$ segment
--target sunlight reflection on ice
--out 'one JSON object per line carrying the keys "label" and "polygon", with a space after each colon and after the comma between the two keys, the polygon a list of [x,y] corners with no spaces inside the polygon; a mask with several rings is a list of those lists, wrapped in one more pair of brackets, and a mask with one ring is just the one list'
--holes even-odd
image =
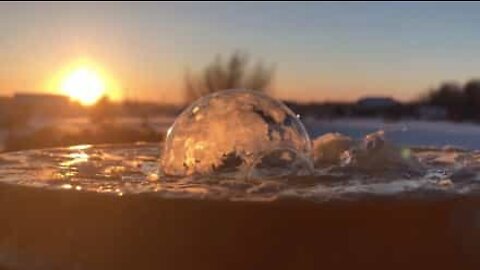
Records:
{"label": "sunlight reflection on ice", "polygon": [[48,149],[6,153],[0,155],[1,159],[9,162],[0,163],[0,182],[43,188],[59,189],[71,192],[92,192],[122,196],[130,194],[153,193],[166,198],[206,198],[234,200],[254,200],[267,201],[279,198],[305,198],[321,201],[336,198],[346,198],[363,194],[391,196],[411,192],[439,192],[447,194],[465,194],[480,190],[480,152],[468,152],[459,150],[422,148],[401,150],[401,157],[414,156],[426,169],[423,175],[405,175],[398,171],[382,172],[358,171],[351,167],[333,166],[318,168],[312,176],[292,176],[268,179],[238,179],[227,173],[207,176],[171,177],[160,174],[157,161],[160,150],[157,144],[95,146],[82,150],[63,148]]}
{"label": "sunlight reflection on ice", "polygon": [[76,145],[68,147],[68,149],[73,150],[84,150],[88,149],[92,147],[92,145],[87,144],[84,144],[80,145]]}

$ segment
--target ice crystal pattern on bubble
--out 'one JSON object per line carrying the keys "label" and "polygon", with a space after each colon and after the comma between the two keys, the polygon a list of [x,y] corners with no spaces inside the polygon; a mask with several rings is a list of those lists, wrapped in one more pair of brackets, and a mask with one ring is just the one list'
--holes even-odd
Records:
{"label": "ice crystal pattern on bubble", "polygon": [[269,166],[273,164],[286,168],[286,163],[292,164],[310,160],[311,150],[311,141],[303,125],[296,115],[282,103],[258,92],[246,90],[225,90],[204,97],[195,102],[183,112],[178,117],[168,132],[163,151],[162,164],[162,169],[165,174],[182,176],[196,174],[203,174],[227,171],[246,172],[257,166]]}

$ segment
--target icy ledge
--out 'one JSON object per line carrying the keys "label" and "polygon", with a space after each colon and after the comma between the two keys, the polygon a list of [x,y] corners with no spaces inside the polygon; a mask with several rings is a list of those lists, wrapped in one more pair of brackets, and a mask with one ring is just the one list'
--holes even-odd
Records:
{"label": "icy ledge", "polygon": [[308,174],[279,176],[275,177],[255,177],[246,179],[231,172],[226,172],[209,175],[177,177],[163,175],[159,167],[161,147],[157,144],[103,145],[94,146],[90,145],[6,153],[0,154],[0,183],[14,184],[40,188],[67,190],[74,192],[92,192],[122,196],[134,194],[153,194],[168,198],[203,198],[229,200],[273,200],[285,198],[295,198],[319,201],[354,198],[361,196],[399,196],[413,194],[441,194],[451,196],[480,195],[480,152],[449,148],[411,148],[397,147],[388,142],[381,131],[357,141],[340,134],[328,134],[313,140],[313,159],[316,167]]}

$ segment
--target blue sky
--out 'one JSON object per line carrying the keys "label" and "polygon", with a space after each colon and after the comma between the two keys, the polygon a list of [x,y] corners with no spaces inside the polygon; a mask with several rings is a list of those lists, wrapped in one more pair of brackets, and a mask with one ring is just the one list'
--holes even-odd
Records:
{"label": "blue sky", "polygon": [[60,69],[79,58],[86,57],[109,72],[120,90],[127,89],[134,98],[176,102],[182,99],[182,78],[186,67],[197,69],[205,65],[217,54],[227,54],[236,49],[242,49],[250,53],[253,59],[261,59],[276,66],[274,92],[278,97],[302,100],[354,100],[363,95],[389,95],[403,100],[414,98],[424,91],[444,81],[457,81],[462,83],[471,78],[480,77],[480,15],[480,4],[463,2],[383,2],[344,3],[340,2],[289,2],[193,3],[171,2],[167,3],[135,2],[107,3],[1,2],[0,7],[0,94],[10,94],[15,91],[26,90],[50,92],[59,91],[45,83]]}

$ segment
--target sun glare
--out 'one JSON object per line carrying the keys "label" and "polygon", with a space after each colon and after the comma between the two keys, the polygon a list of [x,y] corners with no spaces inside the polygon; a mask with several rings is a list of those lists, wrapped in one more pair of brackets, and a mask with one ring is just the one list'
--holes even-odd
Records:
{"label": "sun glare", "polygon": [[101,78],[95,71],[88,68],[80,68],[75,70],[71,73],[65,78],[62,85],[62,89],[70,98],[79,102],[85,105],[92,105],[97,101],[104,95],[105,91],[105,85]]}

